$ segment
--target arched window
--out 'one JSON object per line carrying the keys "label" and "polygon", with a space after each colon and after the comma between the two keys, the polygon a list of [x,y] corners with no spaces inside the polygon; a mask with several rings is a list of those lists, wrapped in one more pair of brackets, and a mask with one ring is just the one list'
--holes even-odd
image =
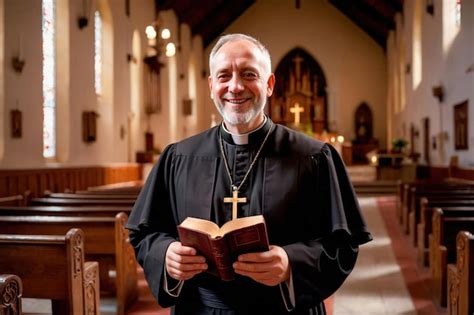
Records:
{"label": "arched window", "polygon": [[457,27],[460,27],[461,25],[461,0],[456,0],[455,15],[455,22]]}
{"label": "arched window", "polygon": [[414,4],[413,29],[413,58],[413,71],[412,75],[413,83],[413,89],[417,89],[422,80],[422,19],[423,15],[422,2],[420,1],[415,1]]}
{"label": "arched window", "polygon": [[95,11],[94,18],[94,32],[95,36],[94,41],[95,55],[94,53],[95,85],[95,89],[96,95],[100,96],[102,93],[102,20],[101,15],[99,11]]}
{"label": "arched window", "polygon": [[42,84],[43,88],[43,154],[44,158],[56,158],[56,76],[55,51],[56,47],[55,38],[56,17],[55,12],[55,0],[42,0],[42,41],[43,63],[43,80]]}
{"label": "arched window", "polygon": [[443,17],[442,15],[443,23],[443,50],[446,55],[448,53],[455,39],[459,33],[461,28],[461,24],[462,0],[451,0],[442,2],[443,8]]}

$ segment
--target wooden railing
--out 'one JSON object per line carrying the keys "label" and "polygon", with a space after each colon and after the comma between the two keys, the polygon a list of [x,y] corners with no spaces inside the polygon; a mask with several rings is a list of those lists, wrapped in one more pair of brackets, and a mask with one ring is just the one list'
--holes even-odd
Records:
{"label": "wooden railing", "polygon": [[0,197],[24,194],[27,190],[31,193],[30,197],[41,197],[45,191],[56,192],[60,192],[84,190],[90,187],[111,184],[120,182],[142,180],[142,166],[139,164],[130,163],[124,164],[83,167],[56,167],[36,169],[0,170]]}

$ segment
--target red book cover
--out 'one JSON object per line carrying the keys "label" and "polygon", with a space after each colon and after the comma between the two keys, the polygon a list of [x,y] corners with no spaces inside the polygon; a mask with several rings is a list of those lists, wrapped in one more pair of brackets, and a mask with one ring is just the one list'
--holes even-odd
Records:
{"label": "red book cover", "polygon": [[186,246],[194,247],[199,254],[204,256],[208,265],[208,272],[218,277],[222,280],[227,281],[233,280],[235,276],[232,265],[240,254],[252,252],[260,252],[269,250],[269,244],[266,226],[262,215],[240,218],[227,222],[220,228],[214,223],[207,220],[189,217],[184,220],[178,227],[178,231],[181,243]]}

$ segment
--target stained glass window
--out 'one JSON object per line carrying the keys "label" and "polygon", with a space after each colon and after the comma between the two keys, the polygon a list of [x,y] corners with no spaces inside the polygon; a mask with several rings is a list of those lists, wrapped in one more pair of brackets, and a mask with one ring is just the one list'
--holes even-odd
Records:
{"label": "stained glass window", "polygon": [[422,61],[423,63],[422,54],[422,20],[423,16],[422,1],[415,1],[414,13],[413,18],[413,40],[412,49],[413,67],[412,69],[413,89],[417,89],[422,81]]}
{"label": "stained glass window", "polygon": [[456,0],[456,5],[455,16],[456,26],[460,27],[461,25],[461,9],[462,5],[461,4],[461,0]]}
{"label": "stained glass window", "polygon": [[43,156],[46,158],[54,158],[56,155],[56,125],[55,121],[56,115],[56,100],[55,49],[55,27],[56,23],[55,8],[55,0],[42,0],[42,41],[43,63],[43,80],[42,84],[43,90]]}
{"label": "stained glass window", "polygon": [[99,11],[95,11],[94,19],[95,41],[95,53],[94,57],[95,67],[95,91],[97,95],[101,95],[102,91],[102,79],[101,81],[102,73],[102,53],[101,55],[102,49],[102,23],[101,16]]}

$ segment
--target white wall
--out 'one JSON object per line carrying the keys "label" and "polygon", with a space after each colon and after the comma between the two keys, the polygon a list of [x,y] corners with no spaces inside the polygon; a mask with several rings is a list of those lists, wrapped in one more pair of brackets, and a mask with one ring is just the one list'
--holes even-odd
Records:
{"label": "white wall", "polygon": [[[5,109],[5,101],[4,94],[5,90],[4,79],[4,75],[0,75],[0,115],[1,119],[0,134],[0,158],[1,160],[4,154],[5,144],[5,133],[7,132],[6,125],[6,119],[5,119],[7,111]],[[4,0],[0,0],[0,47],[5,47],[4,42],[5,35],[4,32],[5,17],[4,14]],[[4,72],[5,59],[4,54],[5,53],[4,49],[0,49],[0,74],[3,74]]]}
{"label": "white wall", "polygon": [[[13,167],[17,165],[21,167],[43,163],[42,152],[42,83],[41,26],[41,1],[15,0],[4,0],[4,7],[4,65],[4,90],[4,115],[2,121],[5,130],[4,139],[4,154],[0,165]],[[11,138],[10,127],[10,113],[11,109],[18,109],[22,111],[23,121],[22,138]],[[13,57],[18,55],[19,39],[21,35],[22,41],[22,55],[25,61],[25,65],[22,73],[16,73],[11,66],[11,61]]]}
{"label": "white wall", "polygon": [[[67,26],[57,32],[63,34],[58,41],[59,54],[69,56],[58,61],[58,87],[57,100],[67,109],[59,117],[58,144],[61,151],[59,162],[63,165],[87,165],[114,162],[126,162],[128,158],[127,145],[127,135],[122,140],[119,130],[124,127],[128,134],[127,118],[130,111],[130,68],[126,56],[132,52],[132,35],[135,28],[144,34],[145,26],[153,22],[155,15],[154,0],[138,0],[130,1],[131,17],[125,15],[125,0],[92,0],[88,26],[80,30],[77,25],[77,18],[82,12],[82,1],[70,0],[62,3],[57,7],[67,8],[61,13],[69,15]],[[42,156],[42,66],[41,1],[21,0],[3,0],[3,34],[4,43],[0,57],[4,54],[5,58],[1,58],[2,63],[0,83],[4,81],[4,98],[2,116],[2,122],[4,155],[0,157],[0,168],[20,168],[41,167],[49,165]],[[111,44],[104,47],[106,58],[104,62],[108,68],[108,81],[103,84],[107,90],[106,101],[98,104],[94,89],[94,42],[93,11],[99,6],[106,9],[110,23],[109,39]],[[82,113],[85,109],[99,111],[97,142],[87,144],[82,141]],[[10,135],[10,110],[18,107],[23,113],[23,136],[19,139],[12,139]],[[11,66],[11,57],[17,53],[20,33],[22,37],[22,52],[26,62],[25,68],[21,74],[15,73]],[[144,142],[140,139],[133,139],[136,143],[140,142],[140,149],[144,149]],[[146,42],[142,40],[142,52],[146,51]],[[144,56],[136,56],[140,63]],[[139,132],[138,138],[144,138],[143,134]],[[57,18],[64,21],[64,15]],[[66,94],[64,88],[69,88]]]}
{"label": "white wall", "polygon": [[[413,123],[419,131],[415,146],[418,152],[423,153],[423,140],[422,119],[428,117],[430,121],[430,156],[431,164],[437,166],[447,166],[451,156],[457,155],[461,166],[468,167],[474,166],[474,131],[473,127],[474,95],[474,71],[467,70],[474,67],[474,5],[474,1],[462,1],[462,23],[458,34],[454,38],[446,35],[451,28],[446,20],[452,12],[449,6],[455,2],[446,0],[434,0],[435,12],[434,16],[427,13],[423,4],[421,29],[422,47],[422,80],[418,88],[414,89],[412,82],[412,73],[405,74],[406,106],[400,113],[394,113],[393,126],[391,132],[396,136],[401,136],[403,132],[403,125],[408,126]],[[453,106],[465,100],[469,100],[470,127],[468,140],[469,150],[454,150],[454,129]],[[406,62],[413,64],[413,23],[414,1],[406,1],[403,14],[404,25],[397,25],[396,32],[405,38],[405,46]],[[444,91],[444,99],[441,103],[432,95],[432,87],[443,85]],[[394,56],[398,54],[395,47],[390,47],[388,53]],[[388,103],[395,102],[397,94]],[[432,146],[436,142],[436,149]],[[422,156],[422,163],[426,158]]]}

